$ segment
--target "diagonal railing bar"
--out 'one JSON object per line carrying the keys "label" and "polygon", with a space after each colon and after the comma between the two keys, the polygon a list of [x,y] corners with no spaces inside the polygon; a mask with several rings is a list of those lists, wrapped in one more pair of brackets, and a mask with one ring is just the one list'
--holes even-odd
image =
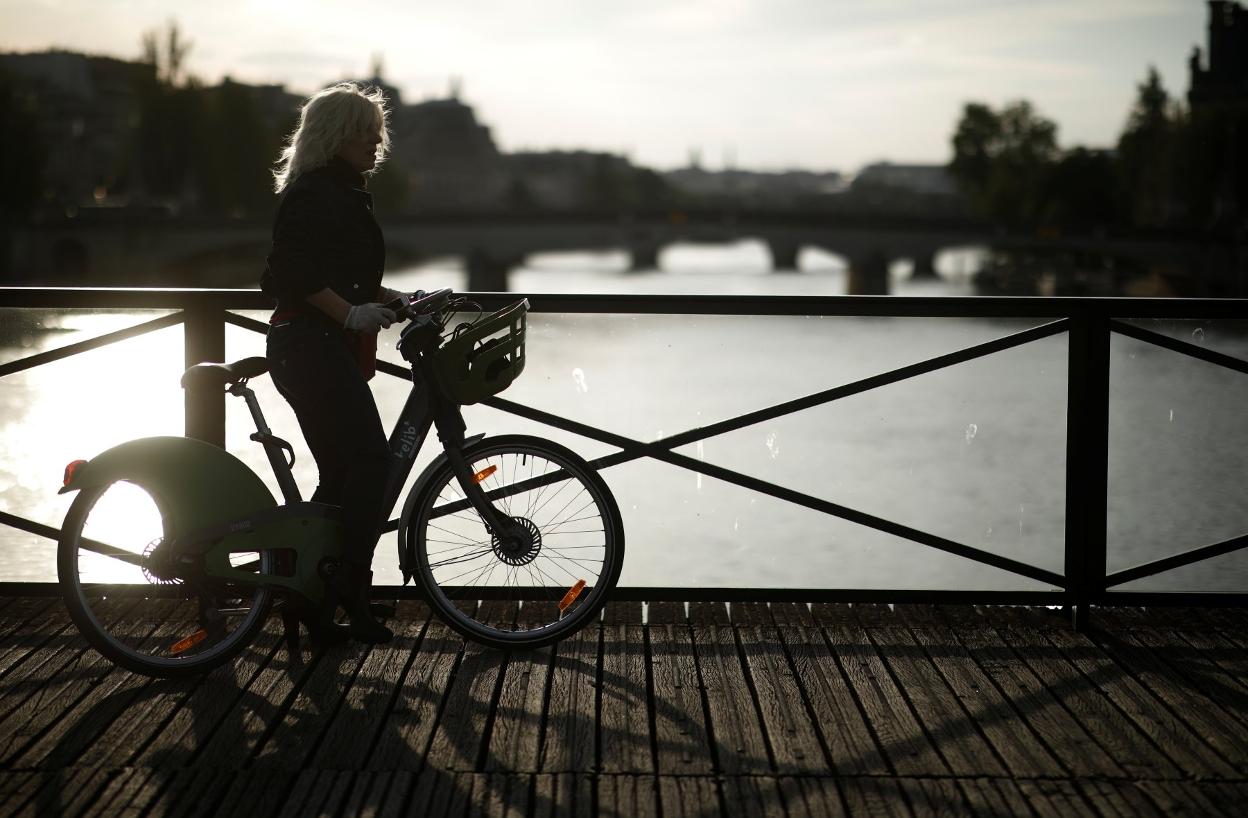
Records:
{"label": "diagonal railing bar", "polygon": [[481,402],[496,409],[622,448],[621,452],[591,461],[591,466],[601,468],[647,457],[674,465],[788,502],[833,516],[983,564],[1064,588],[1066,583],[1065,578],[1056,573],[950,540],[860,511],[675,453],[657,443],[643,443],[500,398],[494,397]]}
{"label": "diagonal railing bar", "polygon": [[1225,541],[1197,548],[1175,555],[1109,574],[1105,577],[1106,587],[1112,587],[1177,568],[1240,550],[1248,546],[1248,533]]}
{"label": "diagonal railing bar", "polygon": [[[0,523],[39,536],[56,541],[60,540],[61,530],[1,511],[0,510]],[[135,565],[142,565],[142,556],[90,539],[83,539],[82,544],[85,549]]]}
{"label": "diagonal railing bar", "polygon": [[816,393],[675,435],[656,441],[656,445],[673,448],[722,434],[912,378],[1065,332],[1069,326],[1069,320],[1061,319],[1034,328],[933,358]]}
{"label": "diagonal railing bar", "polygon": [[1109,323],[1112,331],[1195,358],[1243,373],[1248,374],[1248,362],[1243,359],[1206,349],[1197,345],[1183,341],[1112,318]]}
{"label": "diagonal railing bar", "polygon": [[182,323],[185,315],[179,311],[165,316],[58,348],[0,365],[0,378],[35,367],[53,362],[138,336]]}
{"label": "diagonal railing bar", "polygon": [[262,334],[266,334],[270,326],[268,323],[251,318],[246,316],[242,316],[227,310],[224,314],[224,321],[235,326]]}
{"label": "diagonal railing bar", "polygon": [[2,511],[0,511],[0,523],[21,530],[46,538],[54,540],[59,540],[61,533],[59,529],[29,520],[25,518]]}

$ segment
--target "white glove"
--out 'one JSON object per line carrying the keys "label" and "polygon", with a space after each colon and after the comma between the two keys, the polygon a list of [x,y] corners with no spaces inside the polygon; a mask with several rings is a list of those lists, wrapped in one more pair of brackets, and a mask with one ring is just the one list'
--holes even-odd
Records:
{"label": "white glove", "polygon": [[396,319],[396,314],[379,303],[368,303],[351,306],[344,322],[344,328],[357,332],[374,334],[379,332],[381,328],[388,328]]}
{"label": "white glove", "polygon": [[382,291],[384,295],[383,303],[388,304],[396,300],[401,303],[400,309],[405,308],[409,305],[412,299],[409,295],[400,291],[382,287]]}

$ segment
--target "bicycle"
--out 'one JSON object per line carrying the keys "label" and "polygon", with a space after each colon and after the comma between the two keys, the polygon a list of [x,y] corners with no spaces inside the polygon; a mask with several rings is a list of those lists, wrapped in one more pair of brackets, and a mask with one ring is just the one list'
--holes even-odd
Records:
{"label": "bicycle", "polygon": [[[122,443],[89,460],[76,460],[66,467],[61,493],[78,492],[64,520],[58,547],[58,577],[71,620],[94,648],[118,665],[148,675],[174,677],[207,671],[239,654],[263,626],[277,597],[289,630],[296,605],[319,606],[341,550],[336,507],[303,501],[293,476],[294,448],[270,431],[249,381],[268,372],[267,360],[256,356],[227,364],[199,363],[183,373],[183,388],[221,390],[245,400],[283,497],[280,505],[258,475],[224,449],[187,437],[150,437]],[[404,585],[414,580],[435,613],[462,636],[504,650],[548,645],[577,631],[598,615],[623,566],[624,530],[615,498],[597,471],[571,449],[536,436],[467,436],[461,409],[507,388],[524,369],[528,300],[453,326],[450,319],[476,305],[446,289],[428,294],[418,293],[399,317],[405,321],[397,348],[412,370],[412,389],[389,437],[392,457],[384,504],[388,520],[431,427],[436,428],[443,450],[416,480],[402,507],[397,540]]]}

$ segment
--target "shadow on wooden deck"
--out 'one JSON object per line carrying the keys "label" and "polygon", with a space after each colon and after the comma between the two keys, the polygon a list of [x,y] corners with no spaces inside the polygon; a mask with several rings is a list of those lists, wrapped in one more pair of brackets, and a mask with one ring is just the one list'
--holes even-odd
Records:
{"label": "shadow on wooden deck", "polygon": [[640,603],[609,606],[602,624],[547,650],[505,654],[466,644],[414,602],[400,602],[394,644],[372,649],[356,646],[290,655],[275,620],[237,661],[201,678],[176,682],[148,679],[117,669],[85,646],[56,599],[0,599],[0,816],[153,815],[812,816],[835,815],[1241,815],[1248,797],[1248,613],[1235,610],[1105,610],[1088,636],[1072,632],[1056,614],[1042,609],[845,605],[652,604],[644,625]]}

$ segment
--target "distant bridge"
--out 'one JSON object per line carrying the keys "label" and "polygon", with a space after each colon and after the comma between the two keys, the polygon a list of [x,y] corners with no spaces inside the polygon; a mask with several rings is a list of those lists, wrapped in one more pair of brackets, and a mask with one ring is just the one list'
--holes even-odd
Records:
{"label": "distant bridge", "polygon": [[[570,213],[437,214],[385,221],[383,225],[391,258],[464,257],[472,291],[507,290],[507,272],[539,252],[623,250],[630,254],[632,269],[656,269],[662,248],[677,243],[726,243],[750,239],[766,243],[775,270],[796,270],[801,248],[817,248],[846,257],[850,268],[848,289],[851,294],[886,294],[889,264],[901,258],[913,261],[916,275],[933,274],[933,260],[941,250],[968,245],[1003,249],[1043,247],[1047,252],[1092,252],[1140,262],[1140,268],[1163,266],[1192,277],[1207,266],[1207,249],[1189,240],[1083,237],[1025,237],[1001,234],[985,224],[950,218],[721,210],[717,211],[676,211],[630,215]],[[84,212],[80,216],[34,227],[16,235],[10,267],[41,283],[112,283],[154,286],[249,286],[257,279],[270,243],[270,224],[255,220],[210,220],[137,218],[124,212]]]}

